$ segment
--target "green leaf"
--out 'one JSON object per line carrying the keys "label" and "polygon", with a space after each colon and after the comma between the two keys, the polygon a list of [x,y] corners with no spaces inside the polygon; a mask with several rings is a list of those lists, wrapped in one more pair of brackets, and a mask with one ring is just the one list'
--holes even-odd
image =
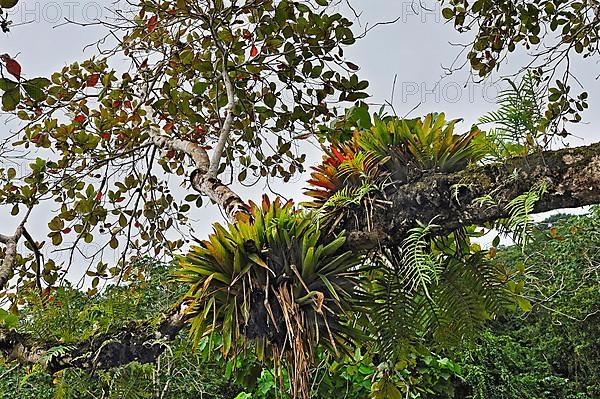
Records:
{"label": "green leaf", "polygon": [[16,328],[18,325],[18,317],[15,315],[3,309],[0,309],[0,324],[3,324],[5,327],[10,328]]}
{"label": "green leaf", "polygon": [[17,82],[12,81],[12,80],[5,78],[0,78],[0,90],[7,91],[15,88],[16,86],[17,88]]}
{"label": "green leaf", "polygon": [[53,245],[57,246],[61,244],[63,240],[62,235],[60,232],[54,232],[47,235],[51,238]]}
{"label": "green leaf", "polygon": [[48,227],[49,227],[51,231],[59,231],[63,229],[64,227],[64,220],[59,217],[55,217],[48,223]]}
{"label": "green leaf", "polygon": [[256,254],[252,253],[248,255],[248,258],[258,265],[267,269],[269,269],[268,265]]}
{"label": "green leaf", "polygon": [[276,103],[276,98],[273,94],[269,92],[270,93],[265,94],[264,99],[264,103],[270,108],[274,108]]}
{"label": "green leaf", "polygon": [[498,235],[493,239],[492,246],[497,248],[500,243],[500,236]]}
{"label": "green leaf", "polygon": [[19,88],[15,87],[6,91],[2,97],[2,103],[4,111],[11,111],[15,110],[19,103],[21,99],[21,94]]}
{"label": "green leaf", "polygon": [[43,89],[51,85],[52,82],[48,79],[43,77],[37,77],[39,78],[34,78],[27,81],[26,83],[33,86]]}
{"label": "green leaf", "polygon": [[442,14],[445,19],[451,19],[454,15],[455,14],[453,9],[449,8],[445,8],[442,10]]}
{"label": "green leaf", "polygon": [[35,85],[30,82],[23,83],[23,87],[25,91],[33,101],[37,101],[36,102],[44,100],[46,98],[46,94],[41,88],[36,85]]}
{"label": "green leaf", "polygon": [[530,301],[527,299],[519,296],[518,298],[517,296],[517,303],[520,308],[525,312],[530,312],[533,308],[533,307]]}

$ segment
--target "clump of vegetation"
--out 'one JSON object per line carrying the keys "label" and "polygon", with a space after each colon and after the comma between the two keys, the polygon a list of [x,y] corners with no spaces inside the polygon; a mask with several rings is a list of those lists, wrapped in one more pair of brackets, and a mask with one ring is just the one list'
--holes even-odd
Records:
{"label": "clump of vegetation", "polygon": [[468,164],[476,162],[486,155],[483,139],[484,133],[474,126],[470,132],[460,135],[454,133],[455,124],[460,120],[446,121],[444,113],[428,114],[425,118],[403,119],[392,117],[379,118],[376,114],[374,122],[362,121],[360,129],[356,129],[350,138],[346,140],[334,141],[324,156],[322,164],[314,167],[306,194],[313,199],[305,205],[313,208],[317,208],[323,217],[323,223],[333,224],[346,216],[350,205],[375,206],[383,206],[385,195],[399,185],[416,181],[424,174],[429,172],[454,172],[465,168]]}
{"label": "clump of vegetation", "polygon": [[309,383],[307,379],[309,361],[318,342],[334,352],[341,350],[356,332],[349,324],[347,313],[351,307],[350,300],[356,289],[358,281],[357,265],[360,259],[350,251],[340,250],[347,239],[343,233],[334,239],[322,237],[318,224],[313,223],[313,217],[295,208],[292,202],[283,203],[278,199],[272,202],[265,196],[261,205],[250,203],[250,218],[228,226],[228,230],[217,223],[212,235],[179,260],[178,280],[191,286],[187,296],[195,299],[196,315],[190,325],[196,346],[204,336],[214,337],[214,332],[219,332],[223,353],[226,357],[232,348],[237,354],[250,339],[259,359],[272,358],[276,363],[283,359],[287,360],[293,395],[308,395]]}
{"label": "clump of vegetation", "polygon": [[531,301],[533,308],[527,313],[517,312],[510,317],[503,317],[489,324],[488,328],[478,337],[476,346],[462,352],[461,357],[465,372],[465,384],[469,392],[469,399],[519,399],[525,397],[545,399],[555,398],[578,399],[592,399],[600,396],[600,276],[600,208],[594,206],[588,215],[578,216],[557,215],[539,224],[526,250],[526,262],[522,260],[521,248],[517,246],[506,248],[498,252],[497,262],[507,265],[516,273],[523,273],[525,283],[521,295]]}
{"label": "clump of vegetation", "polygon": [[[208,362],[202,353],[193,353],[186,339],[183,335],[173,343],[164,343],[168,347],[157,363],[143,364],[136,362],[109,370],[92,370],[67,369],[52,375],[48,374],[41,365],[22,366],[5,358],[0,359],[0,397],[4,399],[79,399],[84,398],[135,399],[160,397],[164,399],[194,399],[199,395],[211,399],[232,399],[240,390],[230,379],[224,378],[226,365],[218,357]],[[96,296],[88,296],[85,292],[69,286],[48,290],[42,298],[35,290],[26,294],[27,302],[18,318],[0,310],[0,326],[10,326],[44,342],[61,342],[47,353],[47,359],[69,348],[72,343],[86,339],[96,334],[123,327],[133,320],[144,320],[151,324],[164,312],[176,303],[185,290],[183,285],[175,283],[170,276],[175,267],[146,258],[138,261],[132,267],[124,286],[109,285]]]}
{"label": "clump of vegetation", "polygon": [[[311,383],[311,397],[360,398],[408,397],[412,399],[506,399],[537,398],[594,399],[600,394],[600,348],[596,339],[599,335],[600,283],[597,272],[600,261],[600,210],[594,207],[589,215],[572,217],[558,216],[536,225],[532,239],[525,250],[526,262],[520,246],[502,247],[485,263],[520,279],[507,285],[513,294],[532,302],[525,311],[511,303],[506,304],[512,311],[487,322],[485,329],[473,339],[454,344],[425,345],[427,329],[412,330],[401,312],[416,312],[418,303],[443,306],[436,288],[471,279],[455,279],[457,260],[438,276],[439,282],[428,285],[432,301],[415,285],[412,299],[402,301],[403,287],[395,277],[394,267],[373,271],[372,287],[374,293],[389,292],[390,301],[382,299],[370,314],[374,321],[381,316],[381,325],[388,329],[372,329],[376,340],[357,346],[353,352],[336,356],[318,346],[314,353],[317,364]],[[70,369],[53,376],[46,374],[39,366],[25,367],[6,363],[0,379],[0,395],[6,399],[107,397],[112,398],[148,398],[158,392],[165,398],[196,398],[200,392],[203,397],[218,399],[272,399],[283,396],[290,379],[284,369],[279,375],[270,363],[262,362],[249,351],[224,358],[222,335],[214,331],[212,346],[207,335],[200,339],[196,353],[192,351],[185,337],[172,344],[156,364],[141,365],[137,363],[107,371],[88,372]],[[187,288],[169,280],[174,268],[147,260],[132,269],[127,287],[109,287],[99,295],[91,298],[77,290],[64,288],[51,291],[43,302],[36,302],[33,297],[16,322],[8,313],[2,314],[0,323],[15,325],[22,330],[51,333],[66,343],[88,336],[92,330],[104,330],[123,325],[132,319],[149,318],[173,305]],[[476,307],[459,308],[445,320],[458,324],[467,324],[469,315],[486,315],[486,310]],[[385,339],[400,344],[384,348],[378,345],[390,331],[397,335]],[[466,284],[464,292],[458,290],[452,298],[469,304]],[[477,273],[481,268],[464,265],[466,273]],[[386,350],[395,351],[395,362],[391,363]],[[404,355],[396,351],[410,348]],[[391,318],[383,317],[388,308]],[[457,334],[455,340],[466,336]]]}

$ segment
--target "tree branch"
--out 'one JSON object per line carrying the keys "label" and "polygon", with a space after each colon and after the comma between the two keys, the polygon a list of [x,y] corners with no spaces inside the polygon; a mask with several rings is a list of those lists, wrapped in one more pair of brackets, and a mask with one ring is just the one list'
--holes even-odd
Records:
{"label": "tree branch", "polygon": [[[193,188],[202,194],[207,196],[216,203],[223,208],[230,221],[235,221],[240,214],[247,214],[247,209],[245,204],[237,194],[215,177],[210,176],[209,171],[211,167],[211,163],[207,151],[198,143],[162,135],[156,127],[152,126],[149,133],[154,144],[159,148],[180,151],[191,157],[195,165],[195,169],[190,178]],[[143,105],[149,117],[153,116],[153,109],[148,105]]]}
{"label": "tree branch", "polygon": [[226,66],[226,59],[224,55],[222,76],[228,99],[228,102],[225,110],[226,114],[225,120],[220,130],[218,141],[215,147],[210,163],[210,167],[208,173],[208,178],[217,178],[221,157],[228,139],[233,121],[233,110],[235,103],[235,96],[233,87]]}
{"label": "tree branch", "polygon": [[13,236],[0,235],[0,243],[2,243],[6,246],[3,260],[0,266],[0,290],[3,290],[8,282],[13,276],[17,253],[17,245],[20,239],[23,235],[25,231],[25,225],[32,210],[32,207],[29,207],[28,210],[23,219],[17,228]]}
{"label": "tree branch", "polygon": [[[549,151],[509,160],[502,164],[494,164],[465,170],[451,174],[433,173],[423,176],[419,181],[401,186],[387,198],[391,203],[390,207],[376,209],[369,216],[375,229],[369,230],[363,227],[367,224],[358,223],[354,220],[347,220],[344,227],[349,233],[348,246],[353,249],[370,249],[381,245],[398,243],[404,239],[411,228],[415,227],[417,221],[432,222],[440,227],[435,229],[436,234],[445,235],[463,226],[480,225],[510,216],[507,207],[510,201],[543,182],[548,186],[547,192],[535,205],[535,213],[556,209],[577,207],[600,203],[600,142],[586,147],[567,148],[556,151]],[[490,195],[496,205],[481,205],[476,199]],[[357,220],[366,220],[365,211],[359,208]]]}
{"label": "tree branch", "polygon": [[[9,361],[15,361],[23,365],[32,364],[38,364],[46,368],[49,373],[54,373],[67,368],[78,368],[90,370],[105,370],[135,361],[143,364],[154,362],[164,351],[168,343],[173,340],[184,326],[189,316],[189,303],[182,302],[170,310],[156,329],[151,326],[149,322],[134,322],[118,331],[100,335],[79,343],[73,344],[57,342],[35,342],[30,336],[14,330],[6,330],[0,329],[0,353]],[[52,356],[48,352],[55,346],[62,346],[68,349]]]}
{"label": "tree branch", "polygon": [[5,243],[6,245],[4,256],[4,258],[0,267],[0,290],[3,290],[8,282],[13,276],[13,272],[14,264],[16,260],[17,250],[17,244],[21,234],[21,230],[19,228],[14,236],[8,238]]}

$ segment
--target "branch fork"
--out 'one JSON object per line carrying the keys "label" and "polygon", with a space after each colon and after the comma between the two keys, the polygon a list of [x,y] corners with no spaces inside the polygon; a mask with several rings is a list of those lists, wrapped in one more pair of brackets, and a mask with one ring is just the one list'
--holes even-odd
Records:
{"label": "branch fork", "polygon": [[[234,89],[227,67],[227,57],[224,51],[223,60],[222,79],[224,84],[228,100],[225,110],[225,119],[220,129],[218,139],[211,157],[210,158],[205,148],[199,144],[191,141],[162,135],[156,125],[151,125],[149,133],[154,145],[162,149],[168,149],[182,152],[188,155],[193,161],[195,169],[190,178],[193,189],[208,197],[222,208],[230,221],[234,222],[241,216],[247,215],[247,206],[236,193],[218,179],[218,173],[222,156],[233,125],[233,110],[236,101]],[[147,83],[143,90],[143,97],[146,101],[142,106],[150,119],[155,111],[148,103],[149,88]]]}

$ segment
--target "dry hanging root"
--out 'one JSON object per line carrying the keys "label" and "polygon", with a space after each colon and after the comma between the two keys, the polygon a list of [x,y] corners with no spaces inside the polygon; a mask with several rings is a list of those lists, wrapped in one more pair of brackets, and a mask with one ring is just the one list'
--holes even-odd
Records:
{"label": "dry hanging root", "polygon": [[286,339],[281,355],[289,366],[288,372],[290,384],[290,391],[293,399],[307,399],[310,397],[309,370],[309,358],[305,346],[305,341],[314,339],[305,334],[310,334],[309,330],[305,328],[304,312],[300,311],[300,306],[295,302],[290,288],[286,283],[277,288],[276,295],[278,301],[280,305],[287,332]]}

